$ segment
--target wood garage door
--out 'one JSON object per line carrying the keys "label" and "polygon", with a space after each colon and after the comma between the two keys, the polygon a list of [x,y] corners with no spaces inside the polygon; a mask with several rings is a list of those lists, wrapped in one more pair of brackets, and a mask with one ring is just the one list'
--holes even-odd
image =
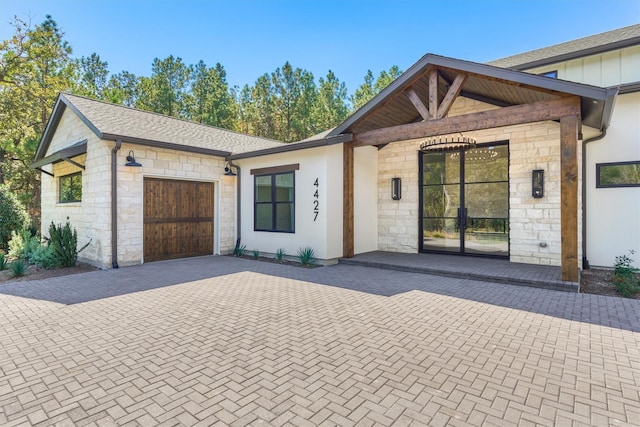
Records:
{"label": "wood garage door", "polygon": [[214,198],[214,183],[148,178],[144,178],[144,262],[195,256],[208,255],[213,254]]}

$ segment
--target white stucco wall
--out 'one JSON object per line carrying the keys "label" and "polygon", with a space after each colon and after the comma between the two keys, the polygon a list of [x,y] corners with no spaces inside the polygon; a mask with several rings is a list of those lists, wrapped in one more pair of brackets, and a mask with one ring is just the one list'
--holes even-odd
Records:
{"label": "white stucco wall", "polygon": [[640,187],[614,188],[596,188],[596,163],[603,163],[633,161],[640,161],[640,93],[618,95],[610,127],[604,139],[587,143],[586,154],[587,258],[592,266],[612,267],[616,256],[629,255],[630,249],[637,252],[629,256],[635,260],[635,266],[640,268]]}
{"label": "white stucco wall", "polygon": [[[510,261],[548,265],[561,265],[560,201],[560,132],[558,123],[550,122],[537,123],[464,133],[477,139],[479,143],[509,141],[510,168],[509,172]],[[391,143],[379,151],[378,200],[379,213],[378,224],[380,250],[409,253],[417,253],[419,224],[418,152],[421,140]],[[495,107],[476,101],[459,98],[451,109],[450,116],[491,109]],[[543,169],[545,173],[545,197],[537,200],[531,196],[531,174],[533,169]],[[394,177],[402,178],[402,200],[393,202],[389,195],[390,180]],[[581,260],[581,220],[582,212],[581,198],[579,194],[578,255]],[[578,149],[578,166],[581,162],[580,143]],[[582,188],[579,180],[578,189]],[[540,243],[547,244],[543,248]]]}
{"label": "white stucco wall", "polygon": [[[355,254],[363,253],[378,250],[378,149],[375,147],[359,147],[354,150],[354,250]],[[390,187],[387,195],[390,197]]]}
{"label": "white stucco wall", "polygon": [[[284,249],[288,256],[295,256],[299,248],[310,247],[314,250],[317,259],[331,260],[342,256],[342,144],[314,148],[234,161],[241,167],[241,207],[242,211],[241,244],[246,246],[247,251],[257,250],[264,253],[273,254],[279,249]],[[299,170],[295,171],[295,233],[289,233],[254,231],[254,177],[250,172],[254,169],[280,166],[299,163]],[[314,194],[318,188],[319,214],[314,222]],[[313,182],[318,179],[319,186],[315,187]]]}

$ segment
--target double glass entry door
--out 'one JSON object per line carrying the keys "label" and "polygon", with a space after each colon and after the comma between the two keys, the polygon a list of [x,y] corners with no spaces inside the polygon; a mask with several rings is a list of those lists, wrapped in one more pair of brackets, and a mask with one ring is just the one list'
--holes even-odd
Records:
{"label": "double glass entry door", "polygon": [[420,157],[421,213],[421,230],[420,249],[424,252],[430,251],[507,257],[509,249],[509,230],[508,145],[494,145],[482,146],[466,151],[422,153]]}

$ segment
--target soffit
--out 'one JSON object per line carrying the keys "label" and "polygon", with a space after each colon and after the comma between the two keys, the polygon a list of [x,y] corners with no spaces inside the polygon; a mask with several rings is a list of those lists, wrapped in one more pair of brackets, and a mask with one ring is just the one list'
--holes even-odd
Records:
{"label": "soffit", "polygon": [[585,125],[600,129],[606,124],[607,107],[611,107],[616,91],[495,67],[481,64],[428,54],[364,106],[331,132],[329,136],[345,133],[357,133],[421,121],[424,120],[407,95],[407,90],[414,90],[425,106],[429,106],[429,71],[435,68],[438,72],[437,87],[438,105],[442,101],[457,75],[462,74],[467,76],[459,96],[484,102],[501,107],[547,101],[569,96],[579,96],[581,100],[581,120]]}

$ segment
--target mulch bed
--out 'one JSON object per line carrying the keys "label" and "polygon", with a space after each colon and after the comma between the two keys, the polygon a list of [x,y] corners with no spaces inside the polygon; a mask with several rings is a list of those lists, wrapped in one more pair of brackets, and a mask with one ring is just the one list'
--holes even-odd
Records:
{"label": "mulch bed", "polygon": [[[613,270],[595,269],[582,270],[581,277],[580,293],[582,293],[609,296],[621,297],[612,281],[613,274]],[[640,299],[640,293],[639,293],[631,297],[631,299]]]}
{"label": "mulch bed", "polygon": [[[253,256],[245,254],[239,257],[240,258],[257,261],[286,265],[304,268],[314,268],[321,267],[321,264],[316,263],[310,266],[306,266],[299,262],[286,259],[284,259],[281,261],[271,257],[258,256],[257,258]],[[236,255],[227,255],[233,257],[237,257]]]}
{"label": "mulch bed", "polygon": [[29,266],[25,275],[18,277],[12,277],[12,273],[11,270],[6,270],[0,271],[0,284],[27,281],[39,280],[68,275],[100,270],[99,268],[83,263],[78,263],[76,266],[63,268],[61,267],[47,270],[34,265]]}

